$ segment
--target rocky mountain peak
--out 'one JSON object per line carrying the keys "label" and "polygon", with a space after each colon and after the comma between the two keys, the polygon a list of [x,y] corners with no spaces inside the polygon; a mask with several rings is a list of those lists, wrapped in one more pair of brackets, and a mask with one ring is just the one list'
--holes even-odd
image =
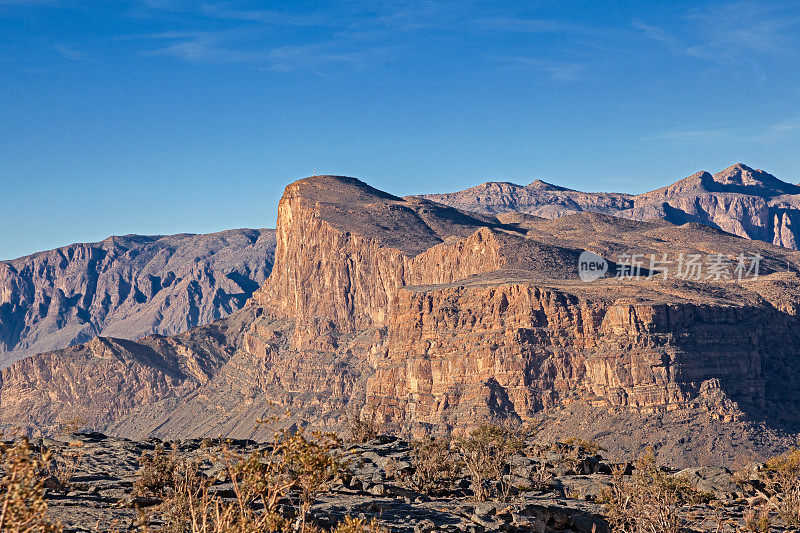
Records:
{"label": "rocky mountain peak", "polygon": [[568,188],[555,185],[544,181],[540,179],[536,179],[526,187],[529,189],[547,191],[574,191]]}
{"label": "rocky mountain peak", "polygon": [[[731,192],[765,196],[773,196],[785,194],[800,194],[800,187],[783,181],[762,170],[755,170],[741,163],[738,163],[710,177],[714,184],[722,186]],[[712,186],[708,189],[713,193],[716,188]]]}
{"label": "rocky mountain peak", "polygon": [[275,230],[261,229],[240,229],[205,235],[180,234],[167,236],[126,235],[109,237],[100,242],[74,244],[0,263],[0,368],[19,358],[84,342],[102,334],[135,340],[149,333],[174,334],[225,316],[241,308],[270,272],[275,246]]}

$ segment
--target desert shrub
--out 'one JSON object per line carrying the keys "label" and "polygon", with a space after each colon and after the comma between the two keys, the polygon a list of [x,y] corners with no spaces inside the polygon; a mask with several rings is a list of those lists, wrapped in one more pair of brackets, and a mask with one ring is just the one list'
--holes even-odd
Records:
{"label": "desert shrub", "polygon": [[157,445],[152,453],[145,453],[139,458],[140,468],[139,475],[134,484],[134,494],[141,496],[151,495],[162,497],[175,487],[175,480],[176,470],[179,464],[179,460],[174,452],[167,453],[162,445]]}
{"label": "desert shrub", "polygon": [[78,448],[69,448],[52,453],[50,463],[48,467],[49,472],[57,479],[62,490],[67,490],[71,483],[73,477],[83,458],[82,451]]}
{"label": "desert shrub", "polygon": [[582,450],[586,453],[590,455],[594,455],[601,451],[605,449],[597,443],[591,440],[585,440],[578,438],[574,437],[570,437],[564,441],[564,444],[575,447]]}
{"label": "desert shrub", "polygon": [[451,448],[451,441],[449,437],[424,437],[423,439],[412,442],[412,464],[414,472],[410,479],[412,485],[417,490],[430,493],[443,483],[451,481],[460,475],[463,465]]}
{"label": "desert shrub", "polygon": [[71,416],[62,416],[57,419],[57,430],[59,434],[66,435],[76,433],[87,425],[87,421],[79,415],[75,415]]}
{"label": "desert shrub", "polygon": [[172,480],[166,484],[170,491],[160,508],[162,512],[162,520],[164,524],[161,531],[165,533],[183,533],[189,531],[195,531],[192,527],[192,509],[198,506],[201,500],[201,496],[209,487],[210,481],[199,472],[199,461],[183,459],[175,462],[171,466]]}
{"label": "desert shrub", "polygon": [[367,416],[362,416],[361,409],[355,408],[350,411],[346,414],[347,430],[351,441],[359,443],[365,443],[375,438],[378,433],[377,417],[375,411],[371,409]]}
{"label": "desert shrub", "polygon": [[375,518],[369,521],[364,518],[354,518],[347,514],[344,519],[333,531],[333,533],[388,533],[388,529],[380,525],[379,521]]}
{"label": "desert shrub", "polygon": [[743,519],[746,529],[752,533],[768,533],[771,528],[770,514],[767,508],[763,507],[757,510],[752,508],[749,508],[743,512]]}
{"label": "desert shrub", "polygon": [[300,495],[300,505],[301,531],[305,526],[305,521],[308,511],[320,492],[329,487],[337,473],[344,469],[344,464],[335,456],[333,450],[341,444],[336,436],[315,434],[309,438],[302,432],[291,433],[283,430],[272,447],[256,452],[242,459],[230,468],[231,476],[245,504],[258,498],[263,504],[267,513],[274,513],[279,500],[291,490],[296,490]]}
{"label": "desert shrub", "polygon": [[605,496],[607,517],[611,525],[612,531],[622,533],[676,533],[682,530],[682,522],[677,513],[678,509],[687,502],[697,503],[704,500],[704,496],[693,489],[685,479],[672,476],[660,469],[656,464],[654,452],[652,448],[636,462],[633,475],[625,477],[620,469],[613,473],[613,486]]}
{"label": "desert shrub", "polygon": [[524,448],[524,440],[521,432],[508,426],[497,423],[488,423],[479,426],[466,437],[458,440],[457,444],[470,475],[474,494],[477,501],[487,501],[492,495],[485,482],[494,481],[500,486],[497,496],[501,499],[507,499],[510,483],[505,481],[503,474],[511,456]]}
{"label": "desert shrub", "polygon": [[[320,492],[326,489],[344,466],[338,459],[334,451],[339,445],[339,440],[330,435],[315,434],[308,436],[301,432],[281,431],[274,443],[248,454],[238,454],[223,445],[216,453],[206,449],[209,459],[224,466],[226,476],[231,482],[235,496],[230,502],[210,492],[211,482],[199,470],[200,461],[178,461],[160,450],[144,459],[143,470],[151,480],[146,484],[151,493],[160,488],[166,499],[159,507],[165,531],[169,533],[250,533],[293,531],[311,533],[317,530],[306,523],[306,517],[311,506]],[[279,502],[294,493],[299,498],[298,523],[293,525],[280,513]]]}
{"label": "desert shrub", "polygon": [[46,492],[43,481],[50,460],[49,451],[37,456],[27,439],[22,438],[12,445],[0,443],[0,531],[18,533],[42,533],[61,532],[61,525],[49,523],[46,515],[47,507],[45,499]]}
{"label": "desert shrub", "polygon": [[766,478],[767,489],[773,494],[770,496],[764,495],[788,526],[800,526],[800,448],[794,448],[785,454],[769,459],[766,465]]}
{"label": "desert shrub", "polygon": [[546,490],[551,486],[555,478],[553,473],[547,469],[547,466],[545,462],[540,462],[536,469],[532,470],[530,480],[530,488],[533,490]]}

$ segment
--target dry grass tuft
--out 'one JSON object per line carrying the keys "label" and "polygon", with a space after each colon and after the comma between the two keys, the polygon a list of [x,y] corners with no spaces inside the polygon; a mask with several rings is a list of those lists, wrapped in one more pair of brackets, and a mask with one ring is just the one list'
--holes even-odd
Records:
{"label": "dry grass tuft", "polygon": [[743,514],[743,520],[748,532],[755,533],[768,533],[771,528],[771,521],[769,512],[767,508],[763,507],[757,510],[749,507]]}
{"label": "dry grass tuft", "polygon": [[363,518],[354,518],[348,515],[344,519],[333,531],[333,533],[388,533],[389,530],[381,525],[375,517],[369,521]]}

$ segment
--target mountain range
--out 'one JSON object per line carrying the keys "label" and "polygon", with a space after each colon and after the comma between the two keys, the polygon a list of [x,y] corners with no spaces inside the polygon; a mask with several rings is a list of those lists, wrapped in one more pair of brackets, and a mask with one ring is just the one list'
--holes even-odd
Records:
{"label": "mountain range", "polygon": [[470,211],[491,214],[522,212],[546,218],[552,218],[576,212],[597,212],[635,220],[663,219],[676,224],[697,222],[743,237],[759,240],[794,249],[800,245],[800,186],[785,182],[761,170],[755,170],[741,163],[714,174],[702,171],[663,188],[637,195],[618,193],[585,193],[549,184],[537,179],[527,187],[503,182],[490,182],[455,193],[424,195],[420,197]]}
{"label": "mountain range", "polygon": [[[485,419],[551,420],[549,427],[568,427],[578,436],[595,438],[603,445],[631,451],[651,442],[663,454],[687,461],[722,462],[742,453],[765,453],[787,444],[787,434],[800,430],[800,376],[796,361],[800,352],[800,256],[795,250],[720,230],[722,210],[713,225],[686,219],[680,224],[658,217],[645,221],[601,212],[623,197],[553,190],[549,205],[563,210],[562,216],[545,218],[522,211],[540,209],[541,183],[513,197],[456,193],[445,198],[397,197],[349,177],[315,176],[288,185],[279,203],[272,272],[239,308],[212,323],[169,336],[151,332],[135,341],[107,334],[76,346],[30,356],[0,371],[0,425],[47,433],[65,419],[79,414],[90,428],[128,437],[263,436],[258,420],[289,409],[292,423],[323,429],[338,429],[353,408],[395,433],[463,432]],[[604,277],[587,284],[579,279],[578,260],[586,249],[608,259],[612,268],[619,257],[630,255],[716,258],[735,264],[737,256],[761,257],[759,276],[683,278],[646,270],[643,277]],[[626,210],[676,203],[692,191],[729,187],[715,193],[719,206],[754,198],[791,197],[792,186],[739,165],[713,176],[700,173],[647,196],[649,204],[634,204]],[[480,204],[471,211],[447,204],[468,196]],[[159,292],[145,292],[139,275],[136,287],[154,303]]]}

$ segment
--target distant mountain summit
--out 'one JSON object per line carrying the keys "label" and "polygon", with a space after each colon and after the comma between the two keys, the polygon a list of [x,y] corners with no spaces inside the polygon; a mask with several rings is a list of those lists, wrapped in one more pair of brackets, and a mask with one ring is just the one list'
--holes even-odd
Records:
{"label": "distant mountain summit", "polygon": [[613,214],[633,206],[630,195],[615,193],[586,193],[547,183],[541,180],[536,180],[527,186],[523,186],[506,182],[489,182],[461,191],[452,193],[423,195],[419,197],[461,209],[487,214],[498,214],[512,212],[522,212],[545,218],[554,218],[577,212],[586,211]]}
{"label": "distant mountain summit", "polygon": [[756,170],[739,163],[715,174],[702,171],[662,188],[639,195],[619,193],[586,193],[550,184],[538,179],[526,187],[504,182],[490,182],[462,191],[452,193],[423,195],[427,199],[463,209],[489,214],[512,212],[522,212],[546,218],[553,218],[584,211],[603,213],[635,220],[663,219],[676,224],[695,222],[717,228],[742,237],[759,240],[794,249],[800,245],[800,186],[783,181],[762,170]]}

